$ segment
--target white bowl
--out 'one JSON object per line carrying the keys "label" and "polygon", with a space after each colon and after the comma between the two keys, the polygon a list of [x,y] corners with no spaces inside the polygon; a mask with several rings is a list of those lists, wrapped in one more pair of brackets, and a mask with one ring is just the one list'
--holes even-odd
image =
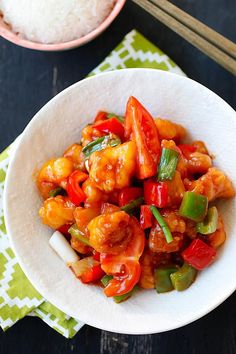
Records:
{"label": "white bowl", "polygon": [[205,315],[225,300],[236,288],[235,270],[236,266],[236,222],[236,209],[235,200],[224,201],[221,206],[228,236],[225,244],[220,251],[217,260],[207,269],[200,273],[195,282],[189,289],[183,292],[175,292],[159,295],[154,291],[139,291],[127,302],[117,304],[111,299],[106,298],[99,287],[84,285],[77,279],[50,247],[48,241],[53,231],[42,224],[38,216],[38,210],[42,203],[33,180],[33,172],[47,160],[53,157],[60,156],[67,146],[74,142],[79,141],[81,129],[93,119],[99,109],[124,114],[127,99],[131,95],[136,96],[154,116],[166,117],[185,126],[193,138],[205,141],[210,151],[216,155],[215,164],[224,170],[236,184],[236,172],[234,158],[236,151],[236,115],[232,108],[219,97],[203,86],[189,79],[161,71],[149,69],[129,69],[107,73],[81,81],[65,90],[54,98],[36,114],[23,133],[19,146],[10,164],[5,189],[5,209],[6,223],[11,242],[20,264],[27,276],[38,291],[49,301],[69,315],[95,327],[114,332],[133,334],[141,334],[156,333],[173,329],[187,324]]}

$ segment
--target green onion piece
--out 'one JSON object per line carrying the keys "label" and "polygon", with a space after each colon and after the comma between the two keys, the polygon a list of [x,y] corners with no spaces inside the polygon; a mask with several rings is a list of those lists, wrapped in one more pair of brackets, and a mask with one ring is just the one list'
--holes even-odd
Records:
{"label": "green onion piece", "polygon": [[71,235],[72,236],[76,238],[83,243],[89,246],[90,246],[89,240],[88,239],[84,234],[83,232],[79,230],[76,223],[74,224],[70,227],[68,231]]}
{"label": "green onion piece", "polygon": [[121,144],[121,140],[118,137],[114,138],[113,138],[109,135],[105,135],[107,136],[100,137],[93,141],[89,143],[84,147],[83,146],[82,152],[84,153],[85,157],[85,158],[89,158],[89,157],[93,152],[102,150],[109,146],[114,147],[120,144]]}
{"label": "green onion piece", "polygon": [[183,265],[177,272],[170,274],[171,281],[174,288],[178,291],[182,291],[186,289],[193,283],[195,279],[197,274],[197,270],[186,263],[183,264]]}
{"label": "green onion piece", "polygon": [[168,265],[170,266],[164,266],[156,269],[154,273],[155,283],[155,285],[157,293],[162,293],[170,291],[174,289],[172,283],[170,279],[170,275],[178,270],[177,266],[173,265]]}
{"label": "green onion piece", "polygon": [[185,192],[183,198],[179,211],[179,214],[184,217],[187,218],[196,222],[201,222],[205,217],[207,212],[208,204],[208,198],[205,196],[197,194],[193,192]]}
{"label": "green onion piece", "polygon": [[138,198],[134,200],[133,200],[127,204],[120,208],[120,210],[124,211],[128,214],[132,214],[136,212],[136,211],[141,205],[142,204],[144,203],[144,198],[142,197],[140,197]]}
{"label": "green onion piece", "polygon": [[165,148],[163,148],[161,158],[158,169],[158,181],[172,180],[176,170],[176,168],[178,161],[179,153],[176,151],[171,149]]}
{"label": "green onion piece", "polygon": [[105,275],[101,278],[101,282],[104,287],[106,287],[111,279],[113,279],[113,276],[109,275]]}
{"label": "green onion piece", "polygon": [[171,243],[173,240],[173,238],[170,230],[169,227],[162,216],[158,210],[155,206],[150,206],[150,210],[151,210],[153,214],[160,226],[161,227],[166,239],[167,243]]}
{"label": "green onion piece", "polygon": [[66,195],[66,193],[65,189],[61,188],[63,187],[60,187],[56,188],[50,191],[49,194],[50,197],[55,197],[59,195],[63,195],[62,196]]}
{"label": "green onion piece", "polygon": [[124,117],[119,115],[117,115],[113,113],[108,113],[107,116],[108,120],[110,118],[115,118],[121,122],[122,123],[124,123]]}
{"label": "green onion piece", "polygon": [[218,212],[216,207],[214,206],[210,208],[209,208],[206,216],[204,220],[196,225],[197,232],[198,232],[205,235],[210,234],[216,231],[218,223]]}

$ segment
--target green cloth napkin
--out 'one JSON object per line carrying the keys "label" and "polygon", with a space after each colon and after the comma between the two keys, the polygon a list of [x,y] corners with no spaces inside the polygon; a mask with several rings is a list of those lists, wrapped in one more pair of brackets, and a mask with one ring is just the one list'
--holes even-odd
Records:
{"label": "green cloth napkin", "polygon": [[[3,330],[6,330],[13,325],[19,320],[27,315],[31,315],[38,316],[51,327],[67,338],[71,338],[77,333],[84,323],[76,319],[70,317],[55,307],[40,295],[23,273],[10,246],[6,228],[4,223],[3,204],[3,196],[4,182],[6,175],[10,157],[13,155],[18,143],[17,140],[0,155],[0,324]],[[169,57],[135,30],[133,30],[125,36],[123,40],[98,67],[94,69],[90,75],[94,75],[106,71],[125,68],[138,67],[154,68],[174,72],[183,76],[184,74]]]}

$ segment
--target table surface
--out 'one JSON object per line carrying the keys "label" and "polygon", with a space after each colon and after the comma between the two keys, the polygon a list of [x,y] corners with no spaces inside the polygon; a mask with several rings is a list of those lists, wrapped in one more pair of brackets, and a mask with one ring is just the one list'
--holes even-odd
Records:
{"label": "table surface", "polygon": [[[187,42],[128,0],[120,15],[105,33],[91,43],[81,48],[59,53],[51,53],[37,52],[17,47],[0,38],[0,151],[10,144],[22,131],[32,117],[46,102],[63,89],[83,78],[118,44],[126,33],[135,28],[152,41],[171,57],[185,72],[188,76],[198,81],[214,91],[236,109],[236,80],[233,76]],[[210,314],[183,328],[161,334],[137,336],[115,334],[86,326],[71,340],[67,340],[36,318],[25,318],[19,322],[5,333],[0,332],[0,354],[11,354],[54,353],[60,354],[79,353],[104,354],[108,353],[133,354],[167,353],[195,354],[202,353],[227,354],[236,353],[236,309],[235,304],[236,294],[234,294]],[[175,4],[232,40],[236,42],[236,0],[173,0]]]}

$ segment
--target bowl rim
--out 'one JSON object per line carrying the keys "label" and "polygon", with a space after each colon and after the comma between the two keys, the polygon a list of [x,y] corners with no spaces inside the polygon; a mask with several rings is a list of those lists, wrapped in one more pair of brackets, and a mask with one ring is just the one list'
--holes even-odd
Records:
{"label": "bowl rim", "polygon": [[[225,101],[219,96],[208,88],[192,79],[178,75],[178,74],[168,72],[156,69],[138,68],[134,68],[132,69],[122,69],[109,72],[105,72],[95,76],[86,78],[73,84],[62,91],[43,106],[33,117],[24,130],[21,136],[31,128],[31,126],[38,117],[51,103],[51,101],[59,100],[71,90],[78,85],[78,86],[83,82],[92,80],[97,77],[113,75],[117,72],[138,71],[150,71],[154,72],[159,71],[162,75],[178,77],[181,80],[188,81],[200,87],[217,97],[225,107],[234,114],[236,120],[236,111]],[[85,322],[89,325],[100,329],[116,333],[121,333],[135,335],[148,334],[161,333],[183,327],[203,317],[212,311],[225,301],[236,289],[236,280],[235,283],[225,295],[214,301],[205,309],[199,311],[196,315],[189,319],[177,324],[173,321],[171,325],[165,327],[160,331],[143,330],[142,332],[133,330],[126,330],[123,332],[118,331],[112,324],[112,323],[101,325],[87,318],[86,321],[82,318],[77,319],[81,322]],[[43,297],[45,293],[45,288],[31,280],[32,278],[30,272],[22,259],[19,255],[15,247],[14,241],[11,236],[10,220],[6,212],[5,221],[11,245],[14,251],[18,261],[26,276]],[[9,181],[9,173],[8,173],[6,178],[3,201],[4,212],[9,208],[7,206],[8,202],[7,194]],[[14,163],[16,154],[14,153],[9,163],[8,171],[10,171]],[[52,304],[64,312],[63,306],[55,301]],[[23,143],[21,138],[17,147],[17,148]],[[73,313],[67,313],[70,316],[74,318]],[[46,300],[47,296],[45,296]]]}
{"label": "bowl rim", "polygon": [[112,10],[101,24],[96,28],[87,34],[79,38],[69,41],[60,43],[50,44],[45,44],[38,42],[31,41],[20,37],[15,33],[9,29],[4,27],[0,24],[0,36],[1,36],[12,43],[22,47],[35,50],[48,51],[62,51],[75,48],[83,45],[91,41],[104,31],[113,22],[120,12],[125,4],[126,0],[117,0]]}

